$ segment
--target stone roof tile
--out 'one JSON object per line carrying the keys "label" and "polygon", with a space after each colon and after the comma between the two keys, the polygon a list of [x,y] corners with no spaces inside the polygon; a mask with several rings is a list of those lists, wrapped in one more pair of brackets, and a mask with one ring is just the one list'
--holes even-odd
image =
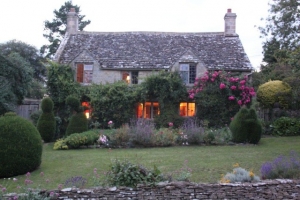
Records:
{"label": "stone roof tile", "polygon": [[[170,67],[182,59],[191,59],[195,61],[201,61],[210,70],[216,69],[239,70],[252,71],[252,66],[244,50],[239,37],[225,37],[223,33],[178,33],[156,32],[77,32],[79,33],[69,35],[63,43],[63,46],[56,56],[57,60],[61,63],[68,64],[78,56],[82,51],[87,50],[94,59],[104,68],[129,68],[158,69]],[[191,55],[186,55],[187,52],[191,52]]]}

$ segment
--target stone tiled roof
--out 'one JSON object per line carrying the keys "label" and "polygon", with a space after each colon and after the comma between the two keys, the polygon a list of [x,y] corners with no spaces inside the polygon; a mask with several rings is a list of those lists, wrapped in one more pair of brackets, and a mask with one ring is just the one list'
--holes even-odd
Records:
{"label": "stone tiled roof", "polygon": [[212,69],[239,70],[250,71],[252,66],[244,50],[239,37],[225,37],[223,32],[211,33],[178,33],[156,32],[100,32],[79,32],[76,34],[67,35],[56,55],[56,60],[62,63],[67,64],[73,61],[82,51],[88,51],[90,56],[99,63],[102,68],[119,68],[158,69],[171,67],[176,62],[181,61],[202,62],[207,69]]}

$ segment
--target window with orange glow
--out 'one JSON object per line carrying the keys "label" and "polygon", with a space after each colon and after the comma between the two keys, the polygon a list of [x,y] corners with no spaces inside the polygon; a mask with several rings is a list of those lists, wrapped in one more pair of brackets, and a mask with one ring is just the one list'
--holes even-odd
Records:
{"label": "window with orange glow", "polygon": [[194,116],[195,114],[195,103],[185,102],[181,102],[180,105],[180,116]]}
{"label": "window with orange glow", "polygon": [[137,111],[136,113],[138,118],[145,118],[149,119],[153,118],[158,115],[160,114],[159,107],[159,103],[157,102],[147,102],[143,103],[138,103],[137,107]]}
{"label": "window with orange glow", "polygon": [[82,102],[81,104],[84,108],[84,113],[87,119],[91,118],[90,117],[91,112],[90,103],[88,102]]}

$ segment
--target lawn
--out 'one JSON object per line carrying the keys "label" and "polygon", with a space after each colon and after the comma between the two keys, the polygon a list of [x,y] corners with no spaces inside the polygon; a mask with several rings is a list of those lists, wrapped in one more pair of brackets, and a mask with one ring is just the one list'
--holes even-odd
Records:
{"label": "lawn", "polygon": [[[252,169],[257,175],[261,175],[259,171],[262,164],[267,161],[271,161],[279,155],[287,155],[293,150],[300,154],[300,136],[296,137],[266,137],[262,138],[258,145],[242,145],[244,144],[225,146],[183,146],[160,148],[143,148],[121,149],[112,149],[102,148],[70,150],[53,150],[53,143],[44,144],[44,149],[40,168],[31,173],[31,179],[34,183],[34,187],[39,187],[45,189],[53,189],[57,188],[58,184],[64,184],[67,179],[76,176],[82,176],[88,180],[86,187],[92,186],[91,178],[95,167],[99,172],[103,172],[108,170],[112,159],[128,160],[133,163],[139,163],[151,169],[155,165],[164,173],[172,172],[181,168],[186,159],[188,162],[188,166],[193,170],[191,180],[192,182],[213,183],[218,182],[222,174],[232,171],[233,164],[238,163],[244,168],[248,170]],[[0,185],[8,186],[9,191],[13,191],[18,185],[24,185],[25,175],[16,177],[17,181],[0,179]],[[43,177],[39,176],[41,172],[45,173]]]}

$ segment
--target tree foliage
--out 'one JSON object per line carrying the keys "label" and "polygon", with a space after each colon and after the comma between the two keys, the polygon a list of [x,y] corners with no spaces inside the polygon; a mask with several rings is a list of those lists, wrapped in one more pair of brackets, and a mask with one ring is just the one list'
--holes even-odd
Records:
{"label": "tree foliage", "polygon": [[46,57],[50,57],[54,55],[58,48],[66,32],[67,18],[67,14],[70,10],[71,8],[75,8],[75,10],[78,15],[78,27],[81,32],[86,26],[90,24],[91,20],[84,21],[85,15],[80,15],[81,10],[79,6],[75,5],[73,5],[72,1],[66,1],[60,8],[59,10],[55,10],[53,11],[54,15],[54,19],[52,21],[46,20],[44,23],[44,32],[43,36],[48,40],[50,44],[48,45],[43,45],[41,48],[41,53],[46,55]]}
{"label": "tree foliage", "polygon": [[67,126],[68,120],[70,113],[68,108],[66,104],[65,103],[66,98],[70,95],[77,96],[75,97],[80,97],[80,92],[82,88],[79,83],[77,83],[74,79],[74,73],[71,67],[67,65],[63,65],[53,62],[49,62],[47,77],[47,91],[49,96],[52,100],[54,104],[54,114],[60,117],[62,122],[62,124],[60,127],[60,133],[64,133]]}
{"label": "tree foliage", "polygon": [[29,66],[29,63],[25,60],[17,53],[12,53],[6,58],[0,54],[0,84],[1,82],[0,89],[0,110],[2,114],[8,111],[13,111],[15,106],[18,104],[20,104],[26,95],[30,86],[32,79],[32,70]]}
{"label": "tree foliage", "polygon": [[280,48],[287,49],[293,49],[299,46],[300,30],[299,24],[300,18],[300,9],[299,11],[300,1],[298,0],[274,0],[269,3],[270,8],[269,11],[269,15],[266,19],[266,27],[260,27],[260,29],[262,36],[267,38],[267,41],[275,40],[280,44]]}
{"label": "tree foliage", "polygon": [[29,44],[20,41],[14,40],[12,40],[5,43],[1,44],[0,45],[0,52],[3,56],[7,57],[8,56],[12,53],[18,53],[29,65],[33,70],[33,78],[39,81],[44,81],[43,77],[44,78],[46,74],[46,68],[43,63],[44,62],[44,58],[39,54],[37,49],[33,46]]}

